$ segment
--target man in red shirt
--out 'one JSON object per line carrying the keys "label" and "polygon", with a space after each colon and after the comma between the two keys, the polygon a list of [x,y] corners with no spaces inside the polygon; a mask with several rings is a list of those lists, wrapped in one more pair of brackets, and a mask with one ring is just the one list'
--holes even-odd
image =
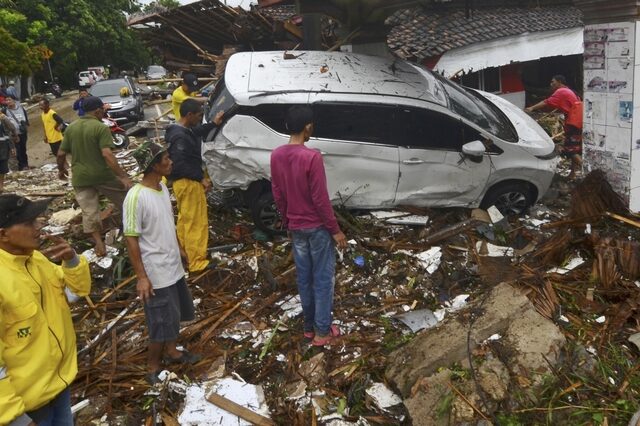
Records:
{"label": "man in red shirt", "polygon": [[313,133],[313,112],[309,106],[294,106],[287,111],[286,125],[291,134],[289,143],[274,150],[271,155],[272,190],[277,207],[282,216],[285,227],[290,233],[293,243],[293,253],[296,266],[298,288],[303,309],[305,338],[312,339],[313,346],[324,346],[340,335],[340,330],[332,321],[333,294],[335,277],[335,252],[334,243],[343,248],[347,246],[345,234],[339,229],[328,194],[326,176],[322,157],[319,151],[308,148],[304,145]]}
{"label": "man in red shirt", "polygon": [[524,109],[528,114],[536,110],[545,108],[558,109],[562,111],[565,117],[564,132],[563,155],[571,159],[572,163],[569,179],[573,178],[582,165],[582,103],[580,99],[573,90],[566,86],[566,78],[561,75],[557,75],[552,78],[550,85],[554,92],[550,97],[536,104]]}

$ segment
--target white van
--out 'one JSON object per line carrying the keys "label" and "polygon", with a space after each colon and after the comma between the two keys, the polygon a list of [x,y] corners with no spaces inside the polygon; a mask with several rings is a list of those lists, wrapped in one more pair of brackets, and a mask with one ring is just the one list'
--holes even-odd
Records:
{"label": "white van", "polygon": [[88,71],[81,71],[78,75],[78,84],[80,88],[86,88],[91,87],[94,83],[98,81],[98,77],[95,71],[91,71],[87,70]]}

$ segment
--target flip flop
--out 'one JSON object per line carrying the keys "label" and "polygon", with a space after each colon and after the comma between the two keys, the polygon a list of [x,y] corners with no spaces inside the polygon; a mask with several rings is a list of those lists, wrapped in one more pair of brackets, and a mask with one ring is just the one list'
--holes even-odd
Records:
{"label": "flip flop", "polygon": [[333,323],[330,328],[329,333],[325,336],[320,336],[316,335],[313,339],[311,343],[312,346],[321,346],[330,345],[334,339],[340,336],[341,334],[340,330],[338,326]]}
{"label": "flip flop", "polygon": [[181,351],[181,356],[178,358],[173,358],[167,355],[164,359],[165,363],[170,364],[194,364],[198,362],[202,359],[202,355],[198,354],[191,353],[185,350],[186,351]]}

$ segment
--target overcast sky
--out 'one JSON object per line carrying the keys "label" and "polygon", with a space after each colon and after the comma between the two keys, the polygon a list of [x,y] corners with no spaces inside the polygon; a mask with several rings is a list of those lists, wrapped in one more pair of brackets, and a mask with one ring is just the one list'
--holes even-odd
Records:
{"label": "overcast sky", "polygon": [[[248,9],[250,4],[257,4],[257,0],[220,0],[229,6],[241,6],[246,9]],[[183,4],[193,3],[198,0],[178,0]],[[149,3],[153,0],[139,0],[140,3],[145,4]]]}

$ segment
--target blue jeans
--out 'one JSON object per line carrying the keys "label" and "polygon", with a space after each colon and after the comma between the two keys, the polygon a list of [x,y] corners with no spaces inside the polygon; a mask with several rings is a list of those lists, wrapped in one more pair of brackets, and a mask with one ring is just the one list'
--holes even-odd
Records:
{"label": "blue jeans", "polygon": [[43,407],[27,413],[38,426],[74,426],[73,416],[71,412],[70,390],[67,388]]}
{"label": "blue jeans", "polygon": [[305,331],[314,331],[321,336],[329,334],[332,321],[333,297],[335,277],[335,251],[333,239],[329,232],[324,227],[291,231],[293,243],[293,253],[296,269],[298,290],[300,295],[303,311]]}

